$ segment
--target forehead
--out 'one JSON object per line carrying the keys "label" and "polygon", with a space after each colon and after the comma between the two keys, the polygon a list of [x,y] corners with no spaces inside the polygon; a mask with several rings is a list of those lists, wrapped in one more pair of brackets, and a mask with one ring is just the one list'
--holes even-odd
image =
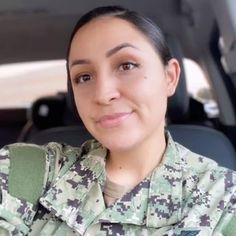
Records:
{"label": "forehead", "polygon": [[149,47],[154,51],[155,51],[153,47],[146,36],[138,28],[128,21],[115,17],[106,16],[104,17],[100,17],[97,19],[93,20],[82,27],[77,31],[72,41],[70,53],[73,57],[74,51],[78,51],[82,54],[85,49],[96,50],[97,53],[101,48],[111,48],[117,45],[125,42],[128,43],[134,43],[137,45]]}
{"label": "forehead", "polygon": [[102,16],[92,20],[80,28],[76,33],[74,38],[75,38],[79,35],[80,38],[84,34],[92,33],[93,35],[100,34],[102,37],[101,32],[105,31],[118,32],[123,30],[123,35],[123,36],[128,32],[124,31],[124,30],[128,30],[129,32],[136,33],[136,34],[144,36],[142,32],[132,23],[127,20],[112,16]]}

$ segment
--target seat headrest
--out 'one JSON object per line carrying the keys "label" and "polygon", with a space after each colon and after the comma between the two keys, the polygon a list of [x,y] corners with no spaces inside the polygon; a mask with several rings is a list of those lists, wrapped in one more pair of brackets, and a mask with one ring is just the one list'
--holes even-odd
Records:
{"label": "seat headrest", "polygon": [[50,96],[37,99],[32,105],[29,111],[29,116],[33,123],[37,128],[42,129],[53,127],[60,126],[64,124],[63,117],[64,119],[65,105],[66,103],[65,98],[66,97],[61,94],[60,94],[56,96]]}
{"label": "seat headrest", "polygon": [[183,56],[182,51],[180,45],[176,39],[167,36],[167,41],[171,52],[174,58],[176,58],[179,62],[181,68],[181,72],[179,82],[174,95],[168,99],[167,117],[170,122],[173,123],[180,123],[186,119],[188,114],[190,98],[188,94],[187,89],[185,74],[183,63]]}

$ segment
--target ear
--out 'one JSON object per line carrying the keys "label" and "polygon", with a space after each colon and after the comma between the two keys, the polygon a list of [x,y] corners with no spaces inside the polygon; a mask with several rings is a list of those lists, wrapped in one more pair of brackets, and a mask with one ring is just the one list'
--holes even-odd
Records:
{"label": "ear", "polygon": [[172,96],[175,92],[176,88],[178,84],[179,79],[181,70],[180,67],[178,60],[174,58],[173,58],[169,60],[168,64],[167,64],[165,69],[166,69],[167,88],[167,95],[168,97]]}

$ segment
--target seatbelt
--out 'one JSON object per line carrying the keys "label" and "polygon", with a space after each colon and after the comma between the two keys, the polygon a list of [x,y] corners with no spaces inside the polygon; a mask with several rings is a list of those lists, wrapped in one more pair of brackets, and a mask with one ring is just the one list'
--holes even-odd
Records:
{"label": "seatbelt", "polygon": [[44,181],[46,169],[46,151],[42,148],[38,146],[34,145],[24,144],[18,144],[16,145],[9,146],[10,157],[9,182],[9,192],[11,196],[21,199],[23,199],[33,204],[37,203],[43,192],[44,186]]}

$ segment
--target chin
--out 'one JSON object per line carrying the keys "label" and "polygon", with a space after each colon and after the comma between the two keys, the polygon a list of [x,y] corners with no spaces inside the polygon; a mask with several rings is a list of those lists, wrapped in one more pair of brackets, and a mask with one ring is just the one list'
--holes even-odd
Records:
{"label": "chin", "polygon": [[137,146],[140,142],[139,138],[135,135],[127,134],[127,132],[126,131],[125,135],[108,135],[104,137],[100,137],[102,136],[96,138],[99,142],[109,150],[113,152],[123,152],[131,150]]}

